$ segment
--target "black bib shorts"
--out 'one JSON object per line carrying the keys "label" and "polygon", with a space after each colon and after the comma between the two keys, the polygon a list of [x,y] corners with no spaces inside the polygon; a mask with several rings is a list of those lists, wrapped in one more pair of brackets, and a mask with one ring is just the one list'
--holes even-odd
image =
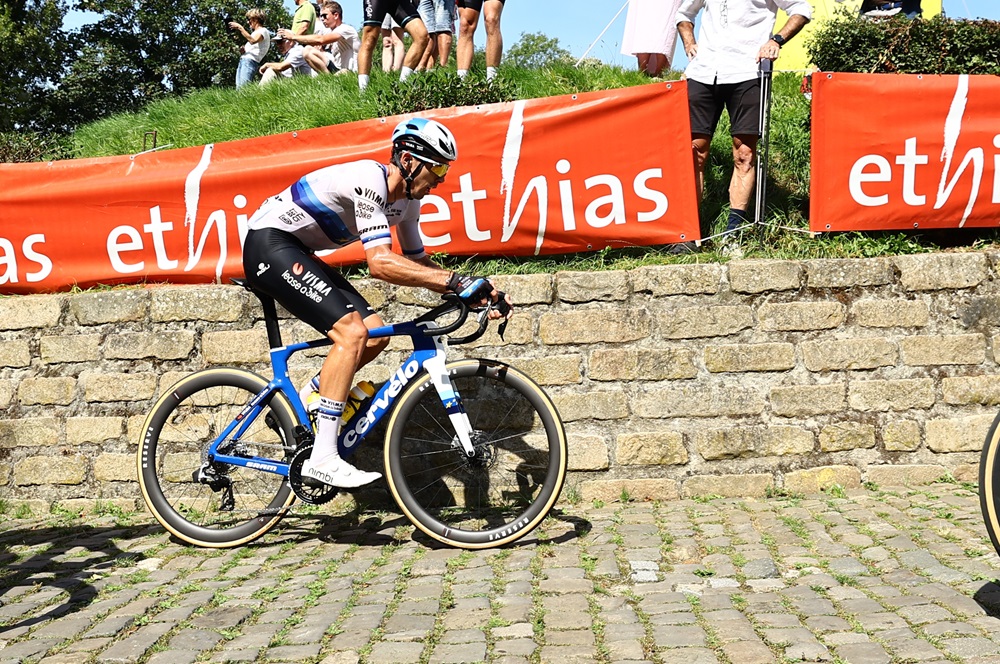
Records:
{"label": "black bib shorts", "polygon": [[249,230],[245,240],[243,252],[243,266],[247,281],[257,289],[272,297],[290,313],[325,335],[329,332],[337,321],[356,310],[364,319],[375,313],[371,306],[339,272],[322,261],[292,234],[276,229]]}

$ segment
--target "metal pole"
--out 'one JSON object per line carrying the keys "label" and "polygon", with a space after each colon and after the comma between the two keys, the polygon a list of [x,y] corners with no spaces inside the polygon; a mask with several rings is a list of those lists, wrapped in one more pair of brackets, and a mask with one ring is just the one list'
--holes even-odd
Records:
{"label": "metal pole", "polygon": [[602,38],[604,34],[618,18],[628,5],[630,0],[627,0],[622,7],[602,31],[594,41],[586,50],[581,57],[575,64],[575,67],[579,67],[590,51]]}
{"label": "metal pole", "polygon": [[762,224],[764,219],[766,202],[766,182],[768,161],[770,112],[771,107],[773,62],[768,59],[762,59],[759,64],[759,76],[761,93],[759,115],[760,128],[761,134],[758,143],[756,171],[756,194],[754,218],[754,224]]}

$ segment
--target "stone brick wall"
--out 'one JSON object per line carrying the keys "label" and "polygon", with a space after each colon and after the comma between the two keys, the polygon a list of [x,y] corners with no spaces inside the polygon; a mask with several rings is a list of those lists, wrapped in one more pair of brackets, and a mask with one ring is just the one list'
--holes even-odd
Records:
{"label": "stone brick wall", "polygon": [[[454,348],[454,356],[485,356],[506,360],[532,374],[553,397],[565,420],[571,450],[569,490],[585,499],[662,498],[702,494],[754,496],[775,488],[807,492],[837,484],[848,488],[868,480],[882,485],[931,481],[949,472],[959,479],[975,481],[979,450],[1000,401],[996,324],[1000,321],[999,254],[950,253],[861,260],[763,261],[645,267],[629,271],[498,277],[520,306],[502,343],[493,331],[474,345]],[[211,365],[239,365],[267,374],[265,333],[258,304],[249,294],[233,286],[177,286],[0,298],[0,495],[8,501],[87,507],[96,499],[133,507],[138,496],[133,458],[143,417],[157,395],[184,374]],[[410,318],[437,301],[433,293],[364,281],[358,285],[388,321]],[[363,377],[384,381],[406,353],[395,340],[383,357]],[[322,352],[296,355],[292,372],[302,382],[319,368]],[[285,342],[315,337],[303,323],[285,320]]]}

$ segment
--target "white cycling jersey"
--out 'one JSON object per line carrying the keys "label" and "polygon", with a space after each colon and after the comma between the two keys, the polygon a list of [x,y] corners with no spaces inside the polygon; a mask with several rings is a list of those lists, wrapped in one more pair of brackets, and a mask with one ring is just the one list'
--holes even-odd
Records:
{"label": "white cycling jersey", "polygon": [[397,226],[397,238],[404,255],[413,258],[423,257],[425,253],[418,227],[421,201],[404,199],[388,204],[387,167],[374,160],[361,160],[326,167],[307,174],[278,194],[265,200],[248,221],[249,230],[272,228],[290,233],[309,249],[320,250],[340,248],[360,239],[365,249],[392,244],[390,227]]}

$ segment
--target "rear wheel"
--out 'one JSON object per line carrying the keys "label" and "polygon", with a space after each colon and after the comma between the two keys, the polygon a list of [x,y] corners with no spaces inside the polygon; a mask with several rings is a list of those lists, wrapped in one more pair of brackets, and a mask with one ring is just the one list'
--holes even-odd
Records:
{"label": "rear wheel", "polygon": [[557,410],[542,389],[524,374],[504,364],[482,360],[466,360],[447,364],[451,380],[471,423],[475,457],[467,458],[443,405],[428,375],[422,375],[404,391],[387,427],[385,454],[386,479],[397,503],[411,521],[426,534],[449,545],[464,548],[484,548],[504,545],[523,537],[543,520],[557,500],[565,478],[567,459],[565,435]]}
{"label": "rear wheel", "polygon": [[[221,368],[202,371],[182,379],[159,398],[146,420],[137,456],[139,482],[146,505],[161,524],[179,538],[194,545],[217,548],[237,546],[258,538],[278,523],[295,498],[285,478],[273,473],[220,463],[205,463],[208,446],[237,416],[246,404],[267,386],[268,381],[254,373],[232,368]],[[287,459],[293,451],[295,414],[291,406],[280,393],[274,393],[238,443],[226,441],[218,450],[232,456],[255,456],[272,459]]]}
{"label": "rear wheel", "polygon": [[979,490],[981,507],[986,528],[996,552],[1000,553],[1000,414],[998,414],[987,435],[981,455],[979,474]]}

